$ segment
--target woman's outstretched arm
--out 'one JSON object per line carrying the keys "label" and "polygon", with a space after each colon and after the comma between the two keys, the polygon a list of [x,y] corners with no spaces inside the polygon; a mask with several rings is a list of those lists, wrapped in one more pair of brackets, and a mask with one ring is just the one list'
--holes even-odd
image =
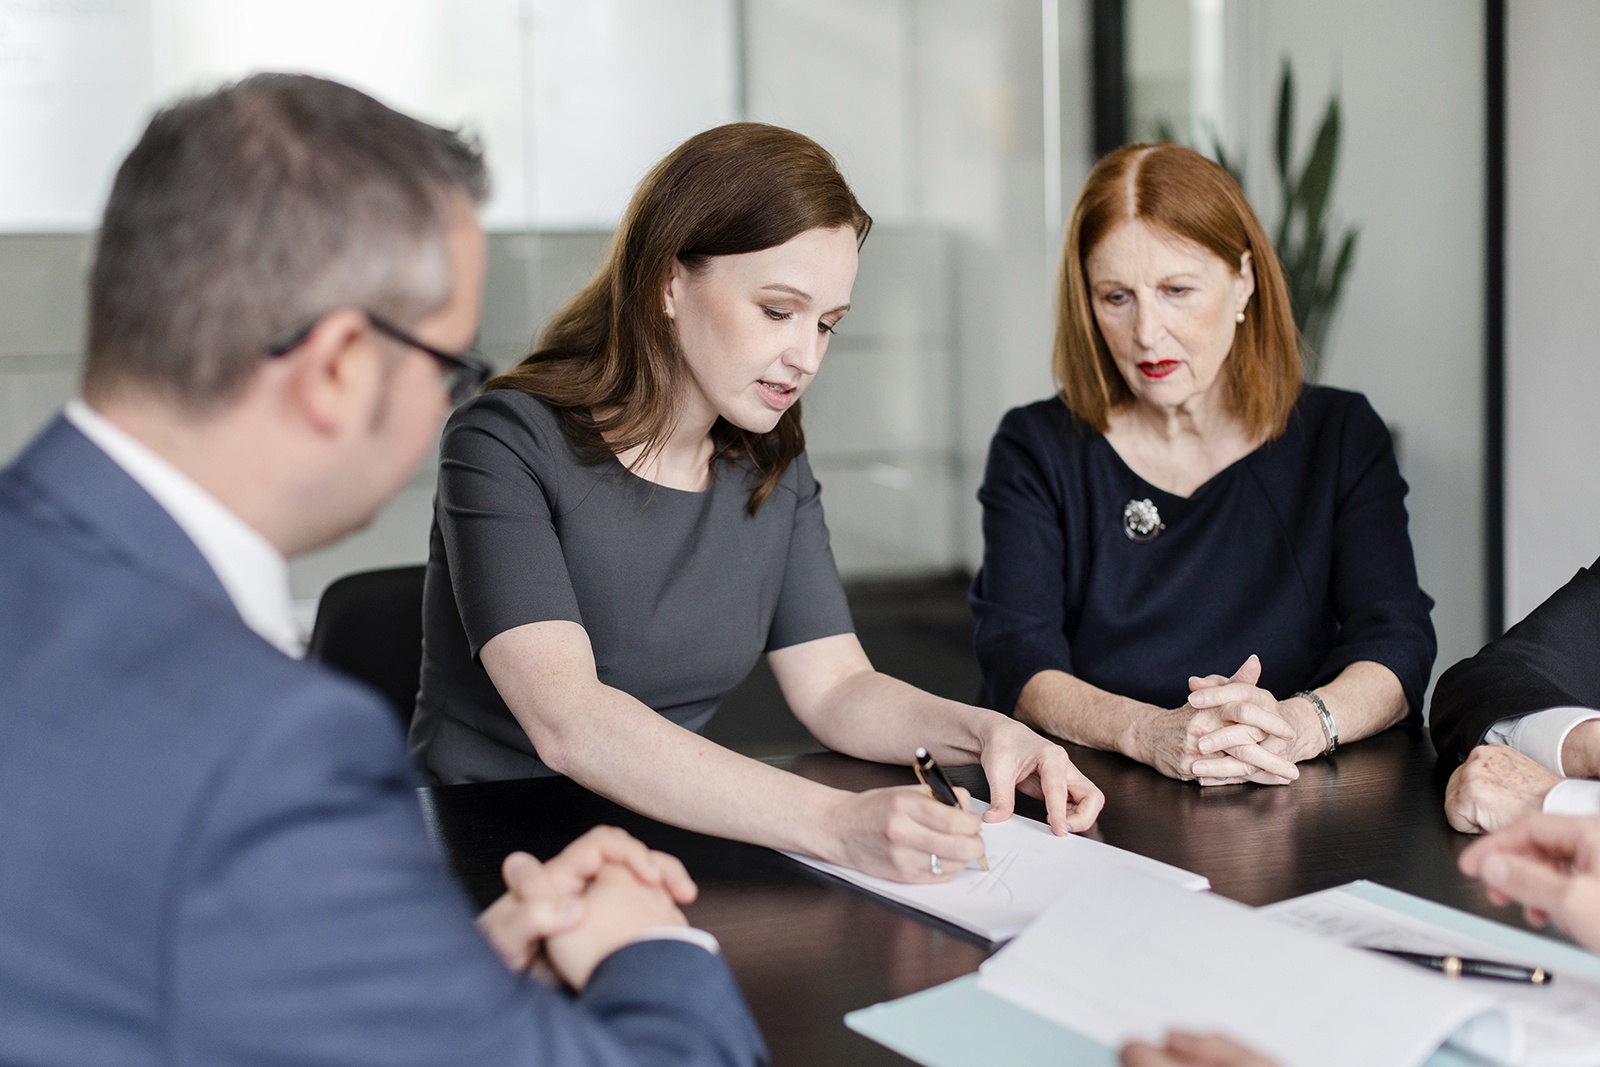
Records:
{"label": "woman's outstretched arm", "polygon": [[[574,622],[556,621],[526,624],[497,635],[482,647],[481,659],[495,685],[545,763],[589,789],[652,818],[695,831],[802,853],[899,881],[939,881],[953,876],[965,862],[983,855],[979,816],[935,802],[916,785],[855,793],[827,787],[737,754],[669,721],[635,698],[599,681],[587,632]],[[931,855],[952,861],[940,876],[932,873]]]}
{"label": "woman's outstretched arm", "polygon": [[1017,788],[1045,802],[1051,827],[1059,834],[1088,829],[1105,803],[1103,794],[1072,763],[1064,748],[1007,716],[929,694],[874,670],[855,634],[839,634],[772,651],[767,656],[792,711],[828,747],[857,757],[884,762],[909,762],[916,747],[925,747],[939,760],[953,765],[981,763],[990,785],[992,821],[1008,817],[1014,809],[1014,794]]}

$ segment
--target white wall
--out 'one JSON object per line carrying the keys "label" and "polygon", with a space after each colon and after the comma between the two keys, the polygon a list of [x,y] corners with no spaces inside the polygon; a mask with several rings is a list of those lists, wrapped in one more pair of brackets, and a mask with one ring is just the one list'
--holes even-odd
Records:
{"label": "white wall", "polygon": [[[1401,469],[1410,484],[1411,529],[1423,587],[1437,602],[1433,617],[1441,641],[1437,672],[1476,650],[1485,638],[1484,593],[1483,481],[1485,64],[1483,5],[1465,0],[1342,0],[1338,3],[1273,0],[1230,0],[1234,44],[1246,59],[1234,73],[1234,97],[1247,107],[1235,129],[1247,129],[1248,190],[1270,226],[1277,219],[1272,127],[1281,58],[1291,56],[1297,83],[1297,127],[1301,154],[1307,151],[1328,92],[1336,87],[1342,96],[1344,141],[1333,205],[1339,217],[1361,226],[1358,252],[1326,356],[1326,382],[1366,393],[1382,416],[1401,432]],[[1561,32],[1576,38],[1570,20]]]}
{"label": "white wall", "polygon": [[1592,105],[1600,96],[1600,6],[1585,0],[1512,0],[1507,6],[1506,479],[1506,622],[1518,620],[1600,553],[1600,418],[1599,335],[1595,328],[1594,274],[1600,229],[1600,119]]}

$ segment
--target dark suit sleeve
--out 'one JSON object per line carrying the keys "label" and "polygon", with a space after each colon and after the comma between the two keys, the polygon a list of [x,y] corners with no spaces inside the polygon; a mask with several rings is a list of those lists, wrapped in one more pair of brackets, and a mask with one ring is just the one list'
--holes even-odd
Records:
{"label": "dark suit sleeve", "polygon": [[1461,763],[1495,723],[1545,709],[1566,706],[1600,708],[1600,584],[1599,563],[1582,570],[1527,617],[1475,655],[1446,670],[1435,687],[1430,715],[1430,729],[1440,756],[1452,766]]}
{"label": "dark suit sleeve", "polygon": [[171,992],[166,1062],[188,1064],[518,1064],[629,1067],[636,1064],[735,1065],[756,1063],[766,1052],[724,962],[696,946],[676,942],[630,946],[603,963],[586,993],[577,1000],[507,973],[475,928],[471,909],[428,842],[399,737],[387,710],[352,688],[317,679],[320,684],[285,694],[230,765],[219,771],[189,837],[193,843],[174,877],[162,984]]}
{"label": "dark suit sleeve", "polygon": [[1372,661],[1388,667],[1400,681],[1409,709],[1409,720],[1420,725],[1424,695],[1438,649],[1430,615],[1433,601],[1420,589],[1404,501],[1408,488],[1400,473],[1389,431],[1364,397],[1355,397],[1340,428],[1340,486],[1333,519],[1330,595],[1339,624],[1338,640],[1316,673],[1316,684],[1323,684],[1357,661]]}
{"label": "dark suit sleeve", "polygon": [[992,441],[979,497],[982,506],[983,562],[968,599],[975,618],[974,645],[993,708],[1011,715],[1021,692],[1033,675],[1047,669],[1073,671],[1073,657],[1066,635],[1066,562],[1068,554],[1065,506],[1053,478],[1049,444],[1032,430],[1026,409],[1015,409],[1004,418]]}

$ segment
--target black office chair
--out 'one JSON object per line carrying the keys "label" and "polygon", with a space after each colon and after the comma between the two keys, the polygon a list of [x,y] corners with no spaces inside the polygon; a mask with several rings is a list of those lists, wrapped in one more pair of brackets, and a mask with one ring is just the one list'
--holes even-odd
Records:
{"label": "black office chair", "polygon": [[392,705],[404,730],[409,728],[417,696],[422,654],[422,607],[425,566],[413,565],[348,574],[332,583],[322,594],[306,654],[377,689]]}

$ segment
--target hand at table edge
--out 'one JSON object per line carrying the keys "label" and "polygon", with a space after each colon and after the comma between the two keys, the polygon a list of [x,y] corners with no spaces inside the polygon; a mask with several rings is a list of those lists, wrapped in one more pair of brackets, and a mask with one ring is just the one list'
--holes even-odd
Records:
{"label": "hand at table edge", "polygon": [[1202,1035],[1175,1031],[1168,1034],[1160,1047],[1138,1040],[1125,1044],[1118,1055],[1122,1067],[1278,1067],[1273,1062],[1229,1037],[1215,1033]]}
{"label": "hand at table edge", "polygon": [[1009,717],[993,713],[981,738],[980,762],[989,785],[990,806],[983,816],[985,822],[1003,821],[1015,812],[1015,792],[1021,791],[1045,803],[1049,828],[1059,836],[1090,829],[1098,818],[1105,805],[1105,794],[1076,766],[1060,744]]}
{"label": "hand at table edge", "polygon": [[1539,812],[1548,793],[1561,779],[1533,759],[1507,745],[1496,743],[1475,746],[1461,765],[1453,771],[1446,785],[1444,807],[1447,820],[1452,828],[1463,833],[1482,834],[1503,829],[1527,815]]}
{"label": "hand at table edge", "polygon": [[1458,865],[1463,874],[1483,880],[1491,900],[1498,905],[1521,904],[1531,925],[1540,926],[1552,920],[1588,950],[1600,953],[1600,816],[1551,815],[1535,813],[1472,843],[1459,857]]}

